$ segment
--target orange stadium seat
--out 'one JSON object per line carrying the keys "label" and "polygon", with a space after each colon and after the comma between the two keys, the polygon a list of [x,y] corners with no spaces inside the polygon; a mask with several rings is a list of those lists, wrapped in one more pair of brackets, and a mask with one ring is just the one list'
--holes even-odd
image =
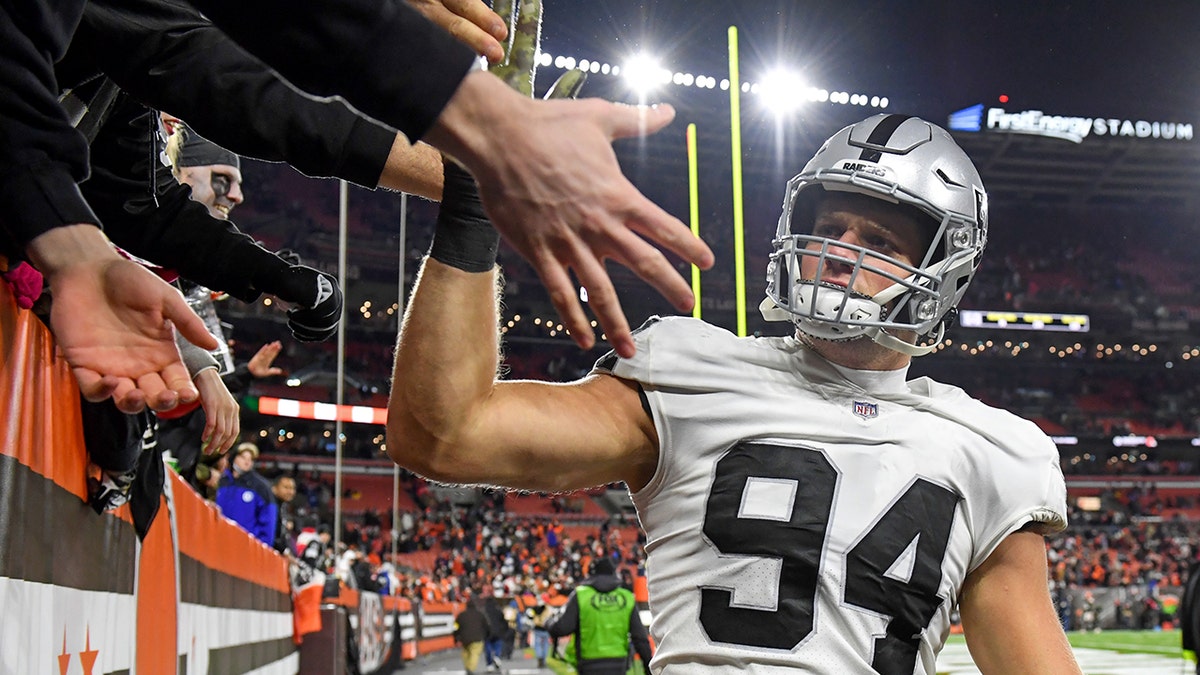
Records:
{"label": "orange stadium seat", "polygon": [[[393,487],[392,476],[345,474],[343,478],[343,485],[352,496],[343,498],[343,508],[350,513],[360,513],[369,509],[382,513],[392,511]],[[400,511],[419,511],[420,509],[407,491],[402,489],[395,495]]]}

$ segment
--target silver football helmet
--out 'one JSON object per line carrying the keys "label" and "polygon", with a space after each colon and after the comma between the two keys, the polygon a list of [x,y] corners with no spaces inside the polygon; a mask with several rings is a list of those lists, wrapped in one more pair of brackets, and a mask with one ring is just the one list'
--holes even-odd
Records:
{"label": "silver football helmet", "polygon": [[[767,271],[767,295],[759,309],[768,321],[794,320],[799,330],[813,338],[838,341],[867,337],[882,345],[916,357],[931,352],[943,338],[947,314],[959,303],[977,267],[987,239],[987,197],[979,175],[971,160],[944,129],[920,119],[904,115],[880,114],[842,129],[826,141],[800,173],[789,181]],[[829,190],[857,193],[911,208],[929,217],[931,241],[923,256],[911,266],[872,250],[812,235],[817,200]],[[817,280],[826,264],[834,261],[852,267],[854,276],[865,270],[882,275],[894,283],[873,297],[853,291],[853,278],[846,288],[801,277],[801,261],[807,256],[817,259]],[[885,272],[877,266],[885,261],[904,270],[905,276]],[[898,331],[913,331],[917,336],[915,345],[893,334]]]}

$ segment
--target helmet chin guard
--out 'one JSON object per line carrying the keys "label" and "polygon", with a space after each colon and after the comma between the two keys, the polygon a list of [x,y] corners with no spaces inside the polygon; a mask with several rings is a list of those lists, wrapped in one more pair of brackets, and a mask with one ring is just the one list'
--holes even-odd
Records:
{"label": "helmet chin guard", "polygon": [[[792,291],[793,306],[802,313],[796,320],[804,325],[805,331],[813,337],[830,340],[843,340],[861,337],[868,328],[860,323],[866,321],[879,321],[882,307],[869,296],[825,282],[794,284]],[[856,323],[843,324],[832,318],[843,314]]]}
{"label": "helmet chin guard", "polygon": [[[759,309],[767,321],[793,321],[801,332],[815,339],[843,341],[867,337],[879,344],[914,357],[931,352],[944,337],[946,316],[958,305],[978,265],[987,236],[987,201],[982,182],[970,160],[945,130],[915,117],[883,114],[845,128],[827,140],[801,173],[789,181],[767,271],[767,295]],[[878,251],[812,234],[817,201],[830,191],[857,193],[910,209],[927,218],[933,237],[913,266]],[[864,271],[888,279],[891,285],[872,297],[854,290],[855,281]],[[847,285],[818,281],[830,263],[851,269]],[[803,278],[801,261],[815,258],[816,272],[812,278]],[[916,335],[915,343],[897,336],[900,331]]]}

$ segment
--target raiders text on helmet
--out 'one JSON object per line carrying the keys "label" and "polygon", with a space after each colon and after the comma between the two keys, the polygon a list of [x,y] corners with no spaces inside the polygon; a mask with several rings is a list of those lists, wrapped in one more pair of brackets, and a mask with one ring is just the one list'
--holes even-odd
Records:
{"label": "raiders text on helmet", "polygon": [[[867,336],[882,345],[915,356],[929,353],[943,337],[947,314],[959,303],[978,265],[987,237],[987,201],[982,182],[972,162],[945,130],[920,119],[903,115],[880,114],[840,130],[825,142],[799,175],[789,181],[768,268],[767,297],[760,308],[766,320],[793,320],[801,331],[817,339],[846,340]],[[913,208],[928,216],[932,240],[922,257],[911,266],[872,250],[812,235],[816,201],[827,191],[852,192]],[[854,267],[854,274],[867,270],[889,278],[894,284],[872,298],[843,287],[802,278],[801,261],[806,255],[818,258],[820,267],[833,260]],[[878,264],[885,261],[904,270],[904,277],[882,271]],[[895,331],[913,331],[918,337],[915,345],[894,336]],[[832,246],[857,256],[849,259],[829,252]]]}

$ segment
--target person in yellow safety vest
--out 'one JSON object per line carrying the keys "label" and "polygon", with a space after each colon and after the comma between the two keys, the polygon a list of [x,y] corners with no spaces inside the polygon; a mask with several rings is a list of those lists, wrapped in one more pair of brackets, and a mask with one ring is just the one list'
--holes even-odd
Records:
{"label": "person in yellow safety vest", "polygon": [[611,558],[603,557],[592,562],[589,578],[572,592],[561,613],[547,624],[547,630],[554,638],[573,634],[575,639],[569,649],[573,649],[577,671],[581,675],[625,675],[629,667],[631,642],[642,662],[644,673],[650,674],[651,649],[646,628],[640,618],[632,592],[622,587]]}

